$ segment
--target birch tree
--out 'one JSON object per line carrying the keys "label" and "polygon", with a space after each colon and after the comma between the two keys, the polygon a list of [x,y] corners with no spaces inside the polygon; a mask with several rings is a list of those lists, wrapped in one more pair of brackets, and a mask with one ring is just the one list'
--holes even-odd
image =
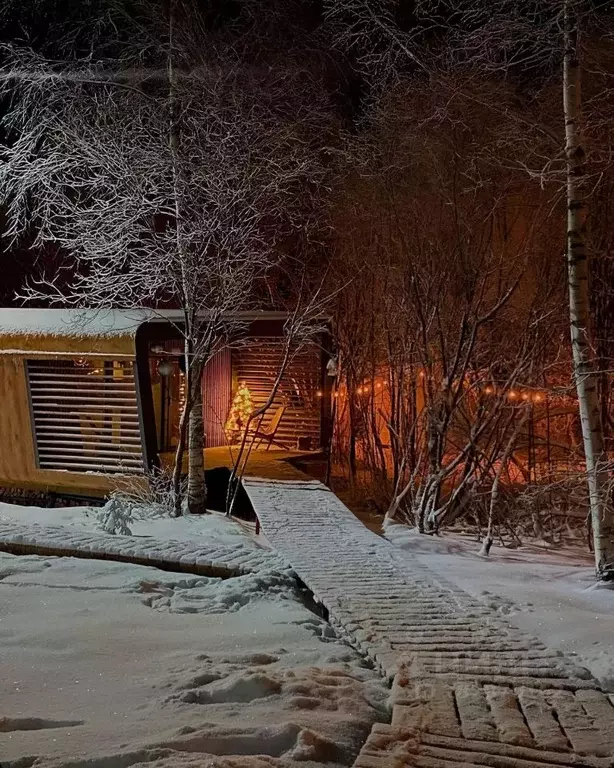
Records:
{"label": "birch tree", "polygon": [[304,72],[290,67],[257,67],[210,32],[194,6],[172,0],[166,15],[156,6],[145,5],[134,23],[134,38],[117,56],[47,59],[31,49],[7,46],[0,78],[11,107],[4,121],[7,136],[0,173],[0,190],[7,203],[7,235],[14,239],[28,235],[36,250],[54,246],[64,257],[60,273],[42,277],[26,295],[73,306],[179,306],[185,319],[178,327],[185,340],[186,396],[174,473],[175,510],[181,512],[180,482],[184,445],[188,444],[189,469],[188,506],[191,512],[204,512],[203,434],[200,383],[205,362],[239,329],[232,315],[255,306],[255,286],[279,257],[278,242],[301,223],[301,208],[306,192],[323,179],[316,131],[322,97],[310,92]]}
{"label": "birch tree", "polygon": [[609,474],[604,442],[593,350],[591,345],[590,318],[589,264],[586,243],[587,206],[585,196],[586,172],[586,157],[581,130],[582,109],[581,70],[579,38],[578,0],[564,0],[563,102],[565,130],[567,228],[567,255],[571,338],[575,381],[577,390],[588,479],[590,507],[596,565],[599,574],[614,577],[614,514],[608,503]]}

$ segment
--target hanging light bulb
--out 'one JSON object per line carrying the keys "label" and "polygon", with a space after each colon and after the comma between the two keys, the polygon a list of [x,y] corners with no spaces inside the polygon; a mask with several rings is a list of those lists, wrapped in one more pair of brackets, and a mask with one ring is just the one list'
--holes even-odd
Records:
{"label": "hanging light bulb", "polygon": [[161,376],[166,377],[171,375],[173,371],[173,366],[171,362],[167,360],[162,360],[158,365],[158,372]]}

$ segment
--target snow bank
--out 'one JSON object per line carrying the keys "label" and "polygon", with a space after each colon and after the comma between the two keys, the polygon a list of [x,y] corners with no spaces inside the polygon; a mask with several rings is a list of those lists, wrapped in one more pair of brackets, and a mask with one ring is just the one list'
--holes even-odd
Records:
{"label": "snow bank", "polygon": [[330,627],[301,604],[292,579],[278,575],[254,575],[225,580],[187,576],[129,564],[64,558],[22,557],[0,554],[0,658],[2,662],[3,694],[0,704],[0,759],[4,768],[35,764],[39,768],[107,768],[150,767],[269,768],[293,765],[350,765],[374,722],[386,718],[387,687],[355,652],[330,636]]}
{"label": "snow bank", "polygon": [[488,558],[477,555],[480,545],[476,539],[451,533],[441,536],[422,535],[405,526],[392,524],[386,527],[385,536],[409,557],[417,559],[442,577],[479,597],[521,629],[539,637],[546,645],[578,657],[579,663],[588,668],[607,690],[614,691],[614,590],[596,586],[592,556],[578,546],[555,550],[545,546],[529,545],[516,549],[507,549],[494,544]]}
{"label": "snow bank", "polygon": [[[212,512],[206,515],[185,515],[178,518],[163,516],[142,517],[129,523],[133,536],[150,536],[160,540],[190,541],[195,544],[218,544],[222,546],[236,545],[240,544],[249,549],[270,548],[264,536],[254,534],[254,526],[231,519],[217,512]],[[22,506],[0,502],[0,520],[12,520],[24,524],[32,524],[73,527],[93,531],[101,531],[97,516],[99,509],[88,507],[44,508],[33,506]]]}

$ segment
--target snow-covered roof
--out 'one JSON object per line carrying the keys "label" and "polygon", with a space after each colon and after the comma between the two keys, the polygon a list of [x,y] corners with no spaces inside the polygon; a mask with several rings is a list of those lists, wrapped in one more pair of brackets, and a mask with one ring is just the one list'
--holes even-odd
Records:
{"label": "snow-covered roof", "polygon": [[85,338],[90,337],[113,337],[134,335],[141,324],[153,317],[154,313],[150,310],[138,309],[121,310],[117,309],[10,309],[0,309],[0,335],[9,336],[48,336]]}
{"label": "snow-covered roof", "polygon": [[[181,323],[184,314],[177,310],[154,310],[141,308],[123,309],[60,309],[0,308],[0,336],[22,336],[89,338],[134,336],[140,325],[152,321]],[[288,313],[271,311],[237,313],[236,317],[248,322],[256,320],[284,320]]]}
{"label": "snow-covered roof", "polygon": [[[116,309],[62,309],[0,308],[0,355],[29,355],[34,357],[50,355],[56,357],[74,354],[98,356],[134,357],[136,353],[136,334],[140,326],[149,322],[181,324],[183,320],[183,312],[176,310],[156,310],[140,308]],[[276,311],[232,312],[232,319],[249,323],[260,320],[271,321],[282,321],[288,318],[288,313]]]}

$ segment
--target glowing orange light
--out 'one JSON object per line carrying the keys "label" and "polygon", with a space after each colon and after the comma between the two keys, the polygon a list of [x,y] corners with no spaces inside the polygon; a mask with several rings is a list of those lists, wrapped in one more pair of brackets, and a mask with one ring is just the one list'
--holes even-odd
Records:
{"label": "glowing orange light", "polygon": [[319,390],[317,392],[317,397],[321,398],[323,396],[323,392]]}
{"label": "glowing orange light", "polygon": [[534,399],[534,401],[538,402],[542,401],[542,397],[540,394],[536,394],[533,399]]}
{"label": "glowing orange light", "polygon": [[487,386],[484,391],[485,391],[486,394],[492,394],[493,390],[493,388],[489,386]]}
{"label": "glowing orange light", "polygon": [[524,400],[528,400],[529,399],[529,395],[527,393],[523,393],[522,395],[522,399]]}
{"label": "glowing orange light", "polygon": [[424,378],[425,375],[424,371],[420,371],[420,378]]}
{"label": "glowing orange light", "polygon": [[378,388],[376,389],[381,389],[382,385],[381,383],[377,383],[376,387]]}
{"label": "glowing orange light", "polygon": [[508,397],[511,399],[515,399],[517,396],[517,394],[514,390],[510,391]]}
{"label": "glowing orange light", "polygon": [[357,394],[362,394],[363,390],[362,386],[361,388],[360,386],[357,390]]}

